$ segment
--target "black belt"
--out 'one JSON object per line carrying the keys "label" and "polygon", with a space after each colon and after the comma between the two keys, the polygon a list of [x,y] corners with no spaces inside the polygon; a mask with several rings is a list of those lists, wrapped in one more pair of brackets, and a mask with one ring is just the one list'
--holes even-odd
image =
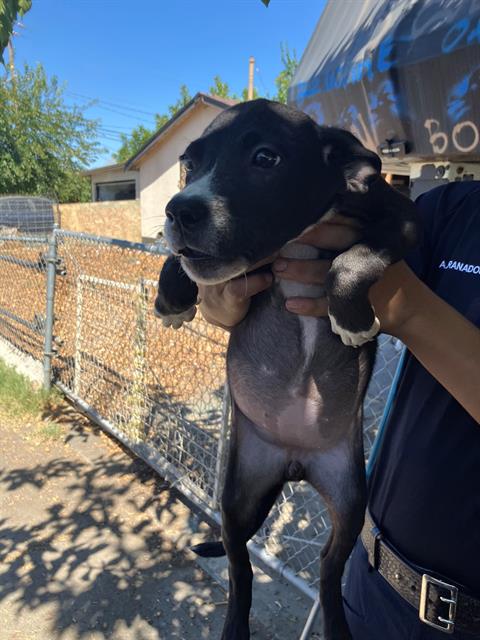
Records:
{"label": "black belt", "polygon": [[378,571],[397,593],[418,610],[420,619],[425,623],[443,632],[452,634],[455,630],[475,634],[480,637],[480,600],[470,596],[461,591],[461,587],[454,585],[425,573],[415,570],[395,553],[382,536],[381,532],[367,513],[364,526],[361,535],[362,542],[368,554],[369,564]]}

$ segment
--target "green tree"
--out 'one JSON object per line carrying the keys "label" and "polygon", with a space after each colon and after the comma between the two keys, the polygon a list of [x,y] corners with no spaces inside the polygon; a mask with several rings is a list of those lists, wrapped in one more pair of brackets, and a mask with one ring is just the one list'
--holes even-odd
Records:
{"label": "green tree", "polygon": [[[248,101],[248,88],[243,88],[241,96],[241,100],[244,102]],[[264,96],[260,95],[256,87],[254,85],[253,90],[253,98],[251,99],[257,99]]]}
{"label": "green tree", "polygon": [[23,16],[31,7],[31,0],[0,0],[0,62],[3,62],[3,53],[9,42],[13,32],[14,25],[18,17]]}
{"label": "green tree", "polygon": [[218,96],[222,98],[235,98],[230,91],[229,85],[225,82],[223,82],[219,75],[214,77],[213,82],[214,83],[209,89],[209,94]]}
{"label": "green tree", "polygon": [[[277,92],[273,99],[283,103],[287,103],[287,92],[298,63],[295,52],[291,54],[287,45],[281,44],[281,60],[283,68],[275,80]],[[154,135],[154,131],[140,125],[132,130],[130,135],[122,134],[122,146],[114,155],[117,162],[125,162],[139,151],[148,139]],[[162,128],[182,108],[192,99],[187,87],[183,84],[180,88],[180,97],[175,104],[168,106],[168,114],[156,114],[156,130]],[[240,99],[236,94],[231,93],[229,85],[217,75],[213,79],[213,84],[209,89],[209,93],[220,97],[248,101],[248,88],[243,89]],[[261,97],[259,91],[254,87],[253,100]]]}
{"label": "green tree", "polygon": [[121,136],[122,144],[118,151],[112,155],[118,163],[125,162],[130,158],[135,155],[154,134],[154,132],[159,130],[185,106],[192,98],[186,85],[180,85],[180,98],[172,105],[168,106],[168,114],[155,114],[155,129],[150,129],[142,125],[135,127],[129,135],[123,134]]}
{"label": "green tree", "polygon": [[38,64],[35,68],[25,67],[23,72],[16,72],[15,78],[0,78],[0,193],[42,195],[53,197],[62,202],[90,200],[89,181],[78,173],[94,161],[101,149],[98,143],[97,122],[87,119],[79,107],[65,105],[63,97],[63,90],[55,77],[48,79],[42,66]]}
{"label": "green tree", "polygon": [[170,118],[174,117],[178,112],[192,100],[192,98],[186,85],[180,85],[180,96],[176,103],[168,107],[169,115],[170,113]]}
{"label": "green tree", "polygon": [[139,126],[133,129],[130,134],[121,134],[121,138],[122,144],[119,150],[114,155],[115,160],[120,163],[125,162],[139,151],[153,135],[153,131],[139,124]]}
{"label": "green tree", "polygon": [[281,44],[281,60],[283,65],[283,69],[275,79],[275,84],[277,88],[277,93],[273,99],[279,102],[286,104],[287,100],[288,89],[291,83],[298,64],[295,50],[291,55],[287,44]]}

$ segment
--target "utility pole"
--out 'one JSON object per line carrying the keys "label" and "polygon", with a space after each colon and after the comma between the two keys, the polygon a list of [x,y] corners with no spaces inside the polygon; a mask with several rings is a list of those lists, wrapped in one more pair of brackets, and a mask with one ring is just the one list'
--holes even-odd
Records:
{"label": "utility pole", "polygon": [[[12,29],[12,33],[9,39],[7,44],[9,57],[8,63],[8,67],[10,75],[10,79],[13,85],[15,85],[16,78],[15,61],[15,53],[13,41],[13,37],[17,37],[21,34],[19,32]],[[13,28],[23,29],[24,25],[20,22],[16,21]]]}
{"label": "utility pole", "polygon": [[12,39],[13,38],[9,38],[8,43],[9,61],[8,65],[10,74],[10,78],[13,84],[15,77],[15,70],[14,49]]}
{"label": "utility pole", "polygon": [[252,55],[249,59],[249,70],[248,89],[247,98],[248,100],[252,100],[254,96],[254,71],[255,59]]}

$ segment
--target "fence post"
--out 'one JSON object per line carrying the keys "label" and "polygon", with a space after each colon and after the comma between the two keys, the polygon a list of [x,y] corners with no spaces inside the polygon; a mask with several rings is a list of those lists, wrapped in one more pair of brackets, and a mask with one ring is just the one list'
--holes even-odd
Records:
{"label": "fence post", "polygon": [[125,426],[125,430],[133,442],[137,444],[145,439],[145,414],[146,400],[145,396],[146,390],[145,375],[146,377],[147,318],[148,290],[143,278],[140,278],[138,286],[136,289],[137,294],[136,307],[136,322],[135,335],[133,347],[133,364],[132,383],[129,391],[125,399],[125,404],[128,411],[128,421]]}
{"label": "fence post", "polygon": [[43,382],[43,386],[46,391],[50,391],[52,379],[52,358],[54,354],[52,350],[53,344],[54,305],[55,288],[56,278],[57,250],[57,238],[55,228],[48,238],[48,250],[46,260],[47,265],[46,272],[47,276],[46,289],[46,313],[44,331],[44,358],[43,369],[44,373]]}
{"label": "fence post", "polygon": [[78,276],[76,281],[77,285],[76,302],[76,323],[75,340],[74,363],[74,379],[73,390],[76,396],[82,397],[80,389],[82,366],[81,351],[82,335],[81,337],[82,323],[83,297],[83,282],[82,275]]}

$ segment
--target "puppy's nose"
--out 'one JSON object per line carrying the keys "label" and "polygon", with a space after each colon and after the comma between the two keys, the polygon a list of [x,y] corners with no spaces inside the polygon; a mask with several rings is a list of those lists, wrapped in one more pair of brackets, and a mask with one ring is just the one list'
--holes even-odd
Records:
{"label": "puppy's nose", "polygon": [[208,212],[206,206],[200,199],[194,198],[189,198],[175,197],[166,205],[166,216],[172,223],[176,223],[183,228],[190,228],[195,226],[205,218]]}

